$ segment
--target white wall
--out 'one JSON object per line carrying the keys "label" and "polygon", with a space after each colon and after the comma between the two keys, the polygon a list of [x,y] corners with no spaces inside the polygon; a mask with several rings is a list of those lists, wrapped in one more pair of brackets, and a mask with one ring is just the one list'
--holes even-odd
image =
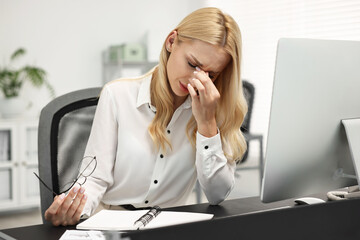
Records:
{"label": "white wall", "polygon": [[[239,25],[242,32],[243,44],[243,50],[242,77],[248,80],[254,84],[256,89],[254,105],[251,124],[251,131],[257,133],[264,134],[265,147],[268,128],[271,104],[272,90],[276,56],[277,43],[280,38],[286,37],[309,38],[327,39],[360,40],[360,0],[258,0],[254,1],[246,0],[205,0],[205,6],[215,6],[232,15]],[[250,148],[250,152],[254,155],[258,154],[258,150],[256,146]]]}
{"label": "white wall", "polygon": [[[179,1],[153,0],[149,1],[143,0],[107,0],[103,1],[97,0],[33,0],[29,1],[17,0],[0,0],[0,66],[4,65],[13,51],[21,46],[27,49],[27,55],[21,63],[34,64],[45,69],[48,73],[49,80],[54,87],[58,96],[71,91],[89,87],[102,86],[101,52],[110,45],[115,45],[127,42],[139,42],[147,30],[154,39],[162,39],[190,12],[202,6],[202,1],[183,0]],[[39,91],[28,87],[22,93],[23,98],[31,100],[34,105],[31,112],[36,114],[50,99],[48,92],[44,90]],[[148,46],[158,50],[159,46]]]}

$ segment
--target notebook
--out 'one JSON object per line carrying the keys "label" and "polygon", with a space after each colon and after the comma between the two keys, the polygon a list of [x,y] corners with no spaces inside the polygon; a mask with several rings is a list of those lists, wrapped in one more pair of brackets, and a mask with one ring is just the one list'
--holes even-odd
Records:
{"label": "notebook", "polygon": [[[125,211],[117,210],[101,210],[101,211],[92,216],[88,219],[84,221],[76,226],[77,229],[88,230],[100,230],[117,231],[136,230],[137,228],[134,223],[147,213],[150,211],[146,210]],[[213,218],[213,214],[209,214],[188,212],[184,212],[168,211],[163,210],[155,217],[144,227],[139,229],[148,229],[193,222],[208,220]]]}

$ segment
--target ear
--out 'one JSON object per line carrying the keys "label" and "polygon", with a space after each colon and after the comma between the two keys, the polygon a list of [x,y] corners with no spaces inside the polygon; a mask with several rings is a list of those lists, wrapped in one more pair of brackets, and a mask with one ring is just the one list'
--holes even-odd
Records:
{"label": "ear", "polygon": [[168,36],[166,40],[166,48],[168,52],[171,52],[173,47],[173,43],[174,44],[177,37],[177,31],[172,31],[174,32],[171,32]]}

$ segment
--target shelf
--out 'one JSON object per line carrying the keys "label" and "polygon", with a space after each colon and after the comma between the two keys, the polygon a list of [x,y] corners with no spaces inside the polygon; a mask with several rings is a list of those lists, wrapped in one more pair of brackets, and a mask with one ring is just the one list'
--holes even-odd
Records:
{"label": "shelf", "polygon": [[[115,60],[110,61],[109,50],[103,52],[102,62],[103,74],[103,83],[105,84],[113,80],[121,78],[129,78],[141,76],[150,70],[158,64],[158,62],[152,62],[144,60],[145,61],[123,61],[122,59],[118,58]],[[118,57],[122,53],[118,52]]]}

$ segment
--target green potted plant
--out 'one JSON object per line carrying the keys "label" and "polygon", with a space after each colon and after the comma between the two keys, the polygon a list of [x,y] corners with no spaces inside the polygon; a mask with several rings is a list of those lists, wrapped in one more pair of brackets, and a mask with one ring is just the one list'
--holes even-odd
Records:
{"label": "green potted plant", "polygon": [[40,87],[44,85],[49,91],[52,97],[54,97],[55,93],[53,88],[47,80],[46,75],[46,71],[41,68],[34,66],[27,65],[23,67],[17,68],[12,67],[11,64],[17,59],[25,54],[26,52],[24,48],[19,48],[12,54],[10,58],[10,62],[8,66],[0,67],[0,90],[5,98],[0,99],[0,110],[3,117],[13,117],[19,113],[23,112],[28,104],[19,98],[19,94],[25,82],[28,82],[35,87]]}

